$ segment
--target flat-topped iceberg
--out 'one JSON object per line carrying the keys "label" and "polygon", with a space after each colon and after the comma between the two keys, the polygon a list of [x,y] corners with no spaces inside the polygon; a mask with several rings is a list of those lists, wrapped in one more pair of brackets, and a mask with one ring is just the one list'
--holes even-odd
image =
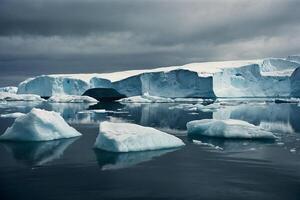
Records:
{"label": "flat-topped iceberg", "polygon": [[113,89],[127,97],[140,96],[147,93],[151,96],[156,96],[168,98],[204,98],[227,97],[287,97],[296,92],[299,85],[296,80],[298,75],[294,73],[292,80],[292,85],[290,79],[294,70],[300,67],[300,63],[291,60],[280,58],[267,58],[256,60],[240,60],[234,61],[212,62],[193,63],[185,65],[158,68],[154,69],[125,71],[101,74],[72,74],[44,75],[26,80],[19,84],[18,89],[18,93],[23,94],[36,94],[45,97],[62,94],[73,95],[82,95],[86,91],[95,88],[101,89],[106,88]]}
{"label": "flat-topped iceberg", "polygon": [[122,152],[141,151],[152,150],[173,148],[183,146],[184,144],[182,140],[174,136],[150,127],[144,127],[139,125],[127,123],[115,123],[106,121],[100,123],[99,133],[96,140],[94,147],[104,150],[114,152]]}
{"label": "flat-topped iceberg", "polygon": [[51,97],[47,100],[47,101],[51,103],[96,103],[99,102],[95,99],[91,97],[87,96],[70,95],[55,95]]}
{"label": "flat-topped iceberg", "polygon": [[228,138],[251,139],[274,139],[277,137],[271,132],[267,131],[260,127],[241,120],[236,120],[230,119],[224,120],[208,119],[204,119],[202,120],[198,120],[192,121],[187,123],[187,129],[189,134],[198,134],[204,136],[215,137]]}
{"label": "flat-topped iceberg", "polygon": [[0,92],[0,101],[46,101],[39,96],[34,94],[17,94],[6,92]]}
{"label": "flat-topped iceberg", "polygon": [[30,112],[23,116],[18,117],[15,121],[12,126],[7,129],[4,134],[0,136],[0,140],[25,141],[45,141],[66,138],[76,137],[81,135],[79,132],[67,124],[64,119],[59,115],[61,114],[51,111],[49,111],[33,108]]}

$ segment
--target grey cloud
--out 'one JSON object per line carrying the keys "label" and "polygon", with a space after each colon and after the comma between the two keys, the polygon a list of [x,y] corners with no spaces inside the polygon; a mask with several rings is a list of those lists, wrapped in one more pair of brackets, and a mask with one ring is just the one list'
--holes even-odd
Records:
{"label": "grey cloud", "polygon": [[[180,0],[173,1],[163,0],[144,1],[136,0],[104,0],[100,1],[92,0],[83,1],[75,0],[55,0],[51,1],[41,0],[0,0],[0,68],[12,69],[14,66],[18,69],[36,69],[37,73],[48,72],[112,71],[169,65],[182,64],[199,61],[232,59],[246,59],[273,56],[283,56],[300,53],[299,37],[300,33],[300,0],[263,0],[259,1],[247,0],[228,0],[220,1],[202,0],[198,1]],[[43,66],[52,67],[47,71],[43,70]]]}

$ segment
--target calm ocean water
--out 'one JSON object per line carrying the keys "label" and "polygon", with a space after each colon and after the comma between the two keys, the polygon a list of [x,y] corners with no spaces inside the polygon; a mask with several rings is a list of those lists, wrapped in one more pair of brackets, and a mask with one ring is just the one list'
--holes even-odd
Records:
{"label": "calm ocean water", "polygon": [[[226,106],[214,112],[191,111],[178,104],[135,104],[101,103],[93,106],[82,104],[12,103],[0,105],[0,113],[29,112],[32,107],[37,107],[60,112],[67,122],[84,135],[78,138],[44,142],[21,143],[11,142],[0,142],[0,193],[3,199],[133,199],[265,199],[299,199],[300,193],[300,126],[299,121],[300,108],[297,104],[251,103],[232,106]],[[132,153],[110,153],[94,149],[93,144],[98,133],[99,123],[104,120],[119,121],[125,121],[156,128],[177,136],[184,140],[187,145],[183,148]],[[245,140],[231,140],[195,137],[187,135],[185,123],[194,119],[228,118],[245,120],[253,124],[276,130],[279,139],[275,141]],[[0,132],[2,133],[13,123],[14,119],[0,118]],[[91,114],[77,112],[89,109],[105,109],[115,112]],[[195,141],[201,141],[211,145],[200,145]]]}

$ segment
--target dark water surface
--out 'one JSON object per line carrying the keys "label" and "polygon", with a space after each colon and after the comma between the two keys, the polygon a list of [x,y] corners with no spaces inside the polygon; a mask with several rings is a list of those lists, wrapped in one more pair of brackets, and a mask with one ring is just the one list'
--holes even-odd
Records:
{"label": "dark water surface", "polygon": [[[80,138],[58,140],[46,142],[0,142],[0,194],[2,200],[21,199],[68,199],[72,200],[81,199],[231,199],[286,199],[291,200],[300,198],[300,114],[300,108],[297,104],[251,103],[232,106],[225,106],[212,112],[202,112],[191,109],[191,103],[183,104],[136,104],[102,103],[92,106],[85,104],[60,104],[11,102],[7,104],[0,104],[0,113],[29,112],[32,107],[37,107],[60,112],[67,122],[83,134]],[[156,128],[180,137],[187,144],[183,148],[131,153],[110,153],[92,148],[99,130],[98,123],[105,120],[118,121],[125,121]],[[275,141],[241,140],[231,140],[207,138],[200,138],[188,136],[186,130],[186,123],[192,120],[209,118],[226,119],[230,118],[244,120],[256,125],[260,125],[275,132],[281,138]],[[13,123],[14,119],[6,118],[0,118],[0,132],[2,133]],[[89,109],[105,109],[111,111],[107,113],[77,113]],[[195,140],[204,142],[211,145],[199,145]]]}

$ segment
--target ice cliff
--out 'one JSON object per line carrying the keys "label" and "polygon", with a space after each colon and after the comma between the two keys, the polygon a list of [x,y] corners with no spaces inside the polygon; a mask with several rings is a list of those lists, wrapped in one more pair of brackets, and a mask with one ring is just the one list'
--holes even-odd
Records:
{"label": "ice cliff", "polygon": [[129,97],[142,95],[146,93],[152,96],[166,97],[170,98],[201,97],[207,98],[216,97],[272,97],[276,96],[285,97],[298,94],[299,87],[297,81],[298,73],[296,69],[300,67],[299,56],[291,56],[286,58],[269,58],[257,60],[249,60],[231,61],[194,63],[181,66],[175,66],[144,70],[137,70],[98,74],[72,74],[50,75],[44,75],[28,79],[19,84],[18,91],[19,94],[35,94],[46,97],[63,94],[66,95],[81,95],[87,90],[93,88],[112,88]]}

